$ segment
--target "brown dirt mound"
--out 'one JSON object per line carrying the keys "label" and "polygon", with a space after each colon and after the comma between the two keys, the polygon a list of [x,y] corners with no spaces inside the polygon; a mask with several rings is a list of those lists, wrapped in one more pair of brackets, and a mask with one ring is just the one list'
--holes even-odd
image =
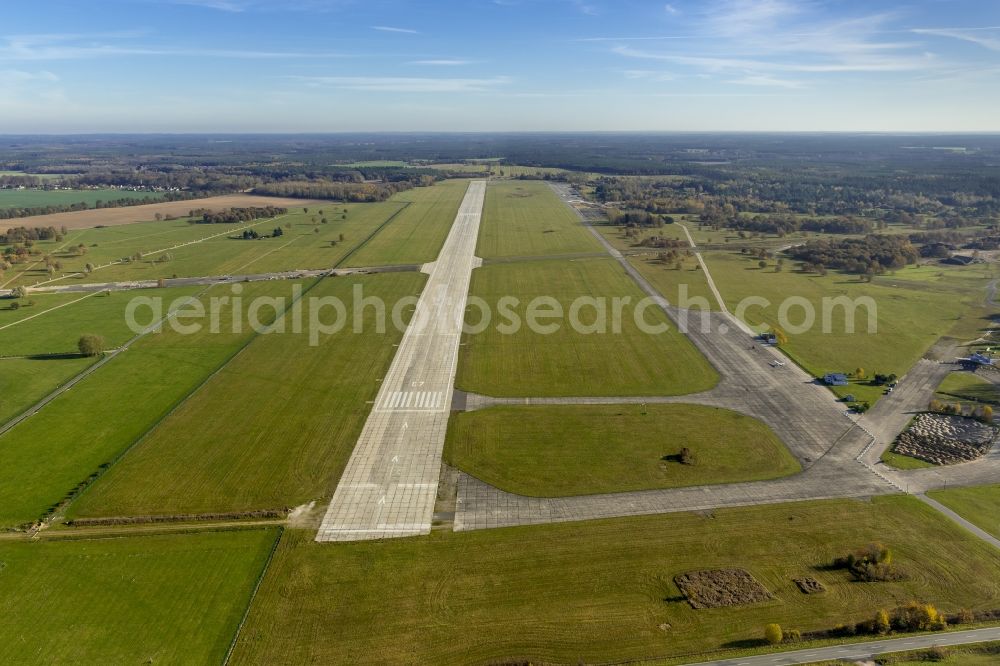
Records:
{"label": "brown dirt mound", "polygon": [[809,577],[802,578],[797,578],[793,580],[803,594],[815,594],[825,591],[825,587],[816,579]]}
{"label": "brown dirt mound", "polygon": [[748,605],[774,599],[773,595],[746,571],[741,569],[721,569],[690,572],[675,577],[675,583],[693,608],[702,609]]}

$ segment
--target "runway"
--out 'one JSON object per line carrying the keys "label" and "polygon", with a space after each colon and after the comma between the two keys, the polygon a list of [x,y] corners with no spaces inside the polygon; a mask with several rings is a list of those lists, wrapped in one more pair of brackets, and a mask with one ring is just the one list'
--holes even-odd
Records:
{"label": "runway", "polygon": [[486,191],[486,181],[472,181],[437,261],[425,267],[430,276],[402,340],[316,536],[317,541],[354,541],[418,535],[430,533],[452,395],[464,314],[472,271],[480,262],[474,255]]}

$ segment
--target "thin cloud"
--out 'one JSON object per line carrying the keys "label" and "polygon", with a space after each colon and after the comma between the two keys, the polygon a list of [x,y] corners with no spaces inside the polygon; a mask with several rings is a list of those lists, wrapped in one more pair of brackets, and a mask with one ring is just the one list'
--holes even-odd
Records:
{"label": "thin cloud", "polygon": [[1000,38],[988,36],[984,36],[980,33],[985,30],[995,30],[998,28],[992,28],[967,29],[955,28],[950,28],[930,29],[924,28],[912,30],[913,33],[918,34],[949,38],[955,39],[979,45],[987,49],[995,51],[1000,51]]}
{"label": "thin cloud", "polygon": [[349,90],[372,92],[417,93],[442,93],[485,92],[510,83],[509,77],[477,78],[388,77],[367,76],[298,76],[293,78],[302,81],[311,87],[328,87]]}
{"label": "thin cloud", "polygon": [[73,60],[127,56],[166,56],[245,59],[321,59],[355,57],[350,54],[327,52],[303,52],[192,48],[165,48],[141,46],[134,46],[108,35],[89,36],[74,34],[50,34],[46,35],[19,35],[0,38],[0,61],[36,61]]}
{"label": "thin cloud", "polygon": [[718,57],[710,56],[688,56],[644,51],[624,46],[619,46],[612,50],[616,53],[628,57],[669,62],[703,68],[712,71],[738,70],[749,71],[765,70],[795,72],[890,72],[920,70],[926,68],[933,60],[933,56],[925,55],[919,58],[882,58],[846,59],[830,62],[811,63],[770,61],[755,59]]}
{"label": "thin cloud", "polygon": [[0,70],[0,82],[7,83],[19,83],[36,81],[49,82],[57,82],[61,79],[55,74],[45,70],[34,72],[19,70],[8,69],[6,70]]}
{"label": "thin cloud", "polygon": [[726,82],[743,85],[798,87],[801,83],[774,73],[900,72],[924,70],[940,65],[933,54],[925,53],[914,39],[889,41],[882,38],[885,33],[911,34],[904,30],[885,30],[886,24],[898,18],[896,14],[886,13],[829,20],[816,12],[817,5],[810,3],[793,3],[787,0],[716,0],[695,18],[683,21],[686,34],[670,37],[687,39],[684,50],[644,48],[623,39],[611,50],[619,56],[682,65],[703,73],[737,75]]}
{"label": "thin cloud", "polygon": [[377,26],[372,26],[372,29],[377,31],[394,33],[411,34],[420,34],[417,30],[407,28],[388,26],[383,26],[379,25]]}
{"label": "thin cloud", "polygon": [[413,65],[430,66],[461,66],[473,64],[477,61],[460,59],[427,59],[423,60],[419,60],[411,61],[407,64]]}
{"label": "thin cloud", "polygon": [[748,75],[742,78],[726,81],[728,83],[740,85],[771,87],[798,89],[804,87],[803,82],[787,79],[782,79],[771,76],[756,74],[754,75]]}
{"label": "thin cloud", "polygon": [[676,78],[672,73],[659,71],[645,70],[636,70],[626,70],[622,73],[626,79],[633,80],[642,80],[660,82],[671,81]]}
{"label": "thin cloud", "polygon": [[170,4],[200,7],[217,10],[235,13],[239,13],[245,11],[248,7],[245,3],[237,2],[233,0],[170,0]]}
{"label": "thin cloud", "polygon": [[352,0],[144,0],[151,3],[164,2],[168,4],[183,5],[234,13],[238,13],[254,11],[306,11],[323,12],[341,9]]}
{"label": "thin cloud", "polygon": [[664,5],[664,11],[671,15],[677,15],[681,13],[679,9],[673,5],[668,3]]}

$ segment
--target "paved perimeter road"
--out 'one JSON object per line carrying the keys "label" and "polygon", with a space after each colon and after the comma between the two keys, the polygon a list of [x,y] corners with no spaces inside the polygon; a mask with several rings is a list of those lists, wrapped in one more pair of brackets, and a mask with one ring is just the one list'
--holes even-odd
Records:
{"label": "paved perimeter road", "polygon": [[349,541],[418,535],[430,533],[457,362],[464,312],[472,271],[479,262],[474,255],[486,188],[485,181],[471,182],[437,262],[428,266],[430,276],[417,305],[414,318],[404,335],[396,355],[378,393],[374,405],[316,536],[317,541]]}
{"label": "paved perimeter road", "polygon": [[867,659],[882,654],[928,648],[938,646],[952,646],[1000,640],[1000,627],[932,634],[913,634],[899,638],[802,650],[749,657],[735,658],[704,662],[698,662],[697,666],[769,666],[803,664],[836,659],[848,661]]}

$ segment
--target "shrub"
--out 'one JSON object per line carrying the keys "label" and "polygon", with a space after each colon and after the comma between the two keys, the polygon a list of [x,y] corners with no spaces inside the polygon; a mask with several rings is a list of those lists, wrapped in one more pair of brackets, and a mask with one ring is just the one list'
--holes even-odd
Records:
{"label": "shrub", "polygon": [[781,626],[775,623],[766,625],[764,632],[764,639],[771,645],[779,645],[783,640],[783,632]]}
{"label": "shrub", "polygon": [[881,635],[888,633],[891,628],[891,622],[889,614],[885,609],[881,609],[876,614],[873,624],[873,633],[877,633]]}
{"label": "shrub", "polygon": [[900,581],[906,578],[905,574],[892,565],[892,554],[890,549],[881,543],[871,543],[861,549],[842,558],[836,558],[833,562],[833,568],[847,568],[857,581],[868,582]]}
{"label": "shrub", "polygon": [[950,655],[947,648],[940,646],[935,646],[928,649],[926,653],[926,660],[934,662],[946,661]]}
{"label": "shrub", "polygon": [[947,623],[945,619],[932,604],[921,603],[913,601],[905,606],[895,609],[892,618],[892,626],[903,631],[924,631],[946,629]]}

